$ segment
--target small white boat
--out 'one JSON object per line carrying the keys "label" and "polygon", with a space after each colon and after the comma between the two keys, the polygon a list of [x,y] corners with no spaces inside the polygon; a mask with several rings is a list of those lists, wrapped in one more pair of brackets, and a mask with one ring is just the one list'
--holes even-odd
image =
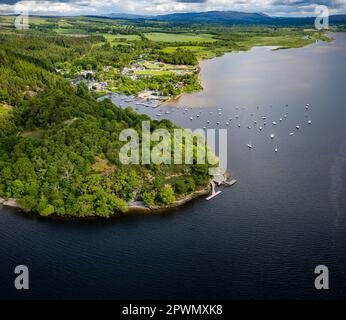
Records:
{"label": "small white boat", "polygon": [[159,112],[156,116],[160,117],[161,115]]}
{"label": "small white boat", "polygon": [[286,115],[285,113],[284,118],[287,118],[287,114]]}
{"label": "small white boat", "polygon": [[204,125],[203,129],[206,130],[206,127]]}
{"label": "small white boat", "polygon": [[223,114],[220,112],[217,114],[220,116]]}
{"label": "small white boat", "polygon": [[293,136],[294,134],[294,132],[292,132],[291,131],[290,136]]}
{"label": "small white boat", "polygon": [[272,123],[273,125],[277,125],[277,122],[273,121]]}
{"label": "small white boat", "polygon": [[309,106],[307,105],[304,107],[307,109],[309,109]]}
{"label": "small white boat", "polygon": [[257,124],[257,121],[255,119],[254,124]]}
{"label": "small white boat", "polygon": [[210,120],[209,121],[208,119],[207,124],[210,124]]}
{"label": "small white boat", "polygon": [[228,122],[226,122],[226,124],[228,127],[230,123]]}
{"label": "small white boat", "polygon": [[311,125],[312,123],[311,119],[310,121],[309,119],[308,124]]}
{"label": "small white boat", "polygon": [[193,117],[190,117],[191,122],[193,119]]}
{"label": "small white boat", "polygon": [[265,118],[263,115],[262,120],[266,120],[266,116]]}
{"label": "small white boat", "polygon": [[278,148],[277,147],[273,150],[277,153],[278,152]]}
{"label": "small white boat", "polygon": [[253,128],[250,126],[248,126],[248,129],[251,130]]}
{"label": "small white boat", "polygon": [[299,124],[298,126],[297,124],[296,129],[299,130],[300,128]]}
{"label": "small white boat", "polygon": [[275,134],[271,134],[270,137],[272,139],[276,138],[275,137]]}
{"label": "small white boat", "polygon": [[281,118],[278,120],[281,122],[284,120]]}
{"label": "small white boat", "polygon": [[222,111],[222,108],[219,108],[218,111]]}
{"label": "small white boat", "polygon": [[169,114],[169,111],[166,111],[165,114]]}
{"label": "small white boat", "polygon": [[251,149],[253,148],[252,144],[247,144],[247,146],[250,150]]}
{"label": "small white boat", "polygon": [[261,127],[259,127],[259,129],[261,132],[263,128]]}
{"label": "small white boat", "polygon": [[220,122],[218,121],[215,123],[218,125],[220,125]]}
{"label": "small white boat", "polygon": [[199,116],[201,115],[197,114],[197,118],[201,117]]}
{"label": "small white boat", "polygon": [[238,124],[238,128],[242,127],[240,126],[242,125]]}
{"label": "small white boat", "polygon": [[264,122],[263,125],[266,126],[266,122]]}

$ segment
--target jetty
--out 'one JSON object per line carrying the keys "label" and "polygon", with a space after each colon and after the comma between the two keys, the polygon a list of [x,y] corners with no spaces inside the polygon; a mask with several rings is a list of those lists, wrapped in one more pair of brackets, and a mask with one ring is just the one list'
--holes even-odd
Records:
{"label": "jetty", "polygon": [[209,201],[216,197],[222,193],[222,191],[216,191],[216,187],[224,186],[225,187],[230,187],[236,184],[237,182],[237,180],[235,179],[231,179],[231,174],[230,172],[226,172],[222,173],[220,170],[220,172],[214,175],[212,181],[210,182],[211,186],[211,190],[212,192],[210,196],[205,199],[208,201]]}
{"label": "jetty", "polygon": [[217,196],[223,192],[221,191],[217,191],[216,193],[216,185],[214,181],[211,181],[212,193],[209,197],[206,198],[207,201],[209,201],[216,197]]}

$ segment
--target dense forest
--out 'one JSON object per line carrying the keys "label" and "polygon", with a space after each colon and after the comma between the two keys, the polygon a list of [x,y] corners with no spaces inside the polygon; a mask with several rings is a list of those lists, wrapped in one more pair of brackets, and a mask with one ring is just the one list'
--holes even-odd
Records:
{"label": "dense forest", "polygon": [[[82,82],[76,88],[55,72],[55,64],[70,61],[85,54],[99,38],[79,38],[56,36],[44,36],[31,33],[27,35],[2,35],[0,45],[0,197],[17,199],[21,207],[26,211],[36,212],[43,216],[53,215],[81,217],[95,216],[106,217],[128,210],[128,203],[134,201],[143,201],[148,205],[171,205],[181,195],[188,194],[208,184],[208,165],[177,166],[171,165],[122,165],[119,161],[118,154],[123,143],[119,141],[119,134],[123,129],[133,128],[140,132],[142,120],[151,121],[151,129],[166,128],[173,131],[174,125],[167,120],[153,121],[144,115],[138,115],[130,108],[124,110],[113,105],[108,99],[99,103]],[[134,53],[126,53],[121,50],[107,62],[119,66],[128,63]]]}

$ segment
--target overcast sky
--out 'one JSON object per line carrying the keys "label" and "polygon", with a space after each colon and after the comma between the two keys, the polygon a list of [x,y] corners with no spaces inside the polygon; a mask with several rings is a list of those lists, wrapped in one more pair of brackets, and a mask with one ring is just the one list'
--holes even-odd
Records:
{"label": "overcast sky", "polygon": [[340,13],[346,13],[346,0],[246,0],[42,0],[19,1],[17,0],[0,0],[0,14],[6,14],[23,11],[25,8],[32,14],[56,15],[105,14],[113,13],[152,14],[164,14],[176,12],[194,12],[216,10],[224,11],[231,10],[253,12],[261,12],[276,16],[289,16],[314,15],[315,8],[319,3],[328,6],[331,14]]}

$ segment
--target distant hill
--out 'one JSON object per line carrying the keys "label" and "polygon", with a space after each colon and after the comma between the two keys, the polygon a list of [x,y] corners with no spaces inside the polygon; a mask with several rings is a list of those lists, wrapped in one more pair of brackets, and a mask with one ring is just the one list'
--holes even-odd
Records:
{"label": "distant hill", "polygon": [[102,17],[112,18],[125,19],[153,19],[154,17],[155,16],[144,15],[140,15],[124,13],[110,13],[112,14],[102,15]]}
{"label": "distant hill", "polygon": [[179,13],[157,16],[154,19],[168,21],[181,22],[188,21],[194,23],[207,23],[209,22],[214,23],[216,22],[221,24],[236,23],[240,23],[249,24],[263,22],[271,22],[272,18],[262,13],[251,13],[232,11],[208,11],[210,12],[188,13]]}
{"label": "distant hill", "polygon": [[[113,13],[108,15],[104,15],[104,17],[112,18],[133,19],[141,19],[163,21],[182,23],[187,23],[194,24],[203,23],[224,24],[228,25],[235,24],[244,24],[248,25],[250,24],[283,25],[310,25],[314,23],[316,17],[272,17],[262,13],[253,13],[233,11],[207,11],[209,12],[186,13],[176,13],[164,15],[151,16],[147,15],[138,15],[119,13]],[[330,17],[330,23],[335,24],[346,24],[346,15],[335,15]]]}

